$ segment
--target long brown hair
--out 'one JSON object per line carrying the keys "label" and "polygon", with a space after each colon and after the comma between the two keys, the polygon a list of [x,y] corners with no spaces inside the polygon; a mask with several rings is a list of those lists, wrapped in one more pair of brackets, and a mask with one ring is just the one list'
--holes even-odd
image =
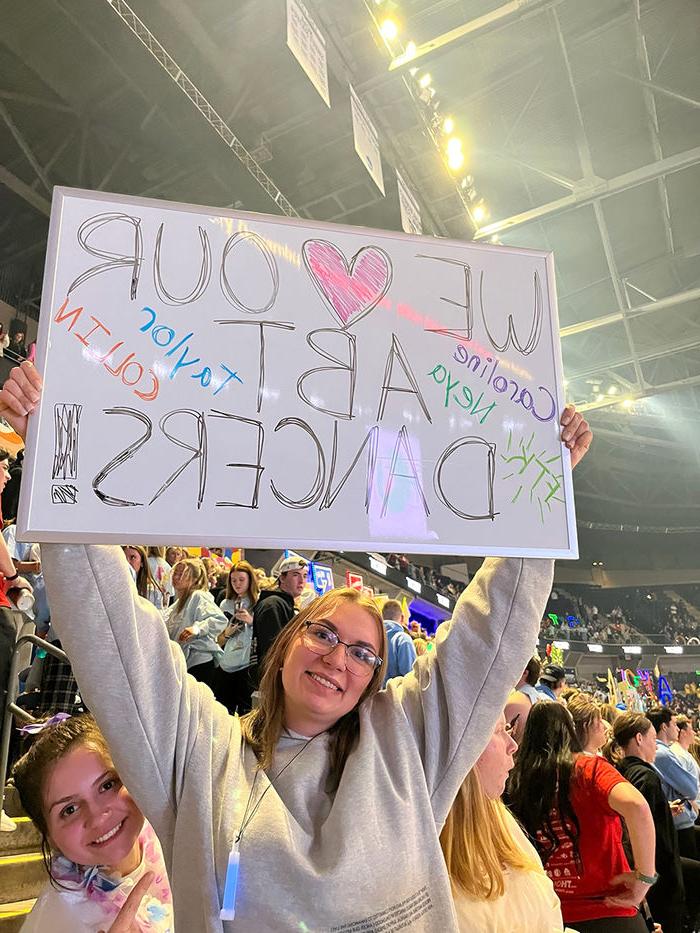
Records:
{"label": "long brown hair", "polygon": [[237,598],[236,594],[232,586],[231,577],[234,572],[242,572],[247,574],[249,583],[248,586],[248,593],[252,606],[255,606],[259,597],[260,589],[254,569],[250,563],[243,559],[231,567],[227,577],[226,584],[225,598],[229,600]]}
{"label": "long brown hair", "polygon": [[354,748],[359,736],[359,705],[381,689],[387,662],[386,635],[381,615],[373,600],[350,588],[340,588],[329,592],[310,604],[282,629],[266,654],[259,690],[259,706],[241,719],[242,735],[255,752],[261,771],[271,768],[275,748],[282,732],[284,716],[284,692],[281,668],[291,646],[303,630],[305,622],[330,616],[341,604],[350,603],[365,610],[375,622],[380,642],[381,665],[376,669],[357,706],[343,716],[329,729],[330,741],[330,766],[328,791],[332,792],[337,789],[348,756]]}
{"label": "long brown hair", "polygon": [[158,590],[164,596],[165,592],[155,580],[150,569],[147,551],[143,546],[135,545],[124,545],[125,555],[127,549],[135,550],[139,555],[141,559],[140,567],[136,574],[136,586],[138,594],[147,599],[149,598],[149,588]]}
{"label": "long brown hair", "polygon": [[201,559],[197,558],[186,558],[177,562],[173,568],[173,574],[179,565],[184,565],[188,573],[188,585],[184,587],[175,604],[174,615],[180,614],[183,610],[192,593],[197,590],[209,591],[209,583],[206,568]]}
{"label": "long brown hair", "polygon": [[440,842],[451,882],[455,887],[480,900],[493,900],[503,896],[505,889],[505,869],[541,870],[541,866],[521,849],[515,841],[507,821],[506,808],[500,799],[492,800],[485,795],[477,772],[474,768],[467,776],[458,793],[440,835]]}
{"label": "long brown hair", "polygon": [[31,747],[16,763],[13,770],[13,780],[23,808],[39,831],[41,838],[41,849],[45,867],[53,887],[59,886],[51,872],[51,860],[52,852],[45,813],[45,791],[48,778],[53,767],[60,759],[75,749],[82,747],[92,748],[112,765],[111,755],[105,739],[93,717],[88,714],[82,714],[45,727],[38,735]]}

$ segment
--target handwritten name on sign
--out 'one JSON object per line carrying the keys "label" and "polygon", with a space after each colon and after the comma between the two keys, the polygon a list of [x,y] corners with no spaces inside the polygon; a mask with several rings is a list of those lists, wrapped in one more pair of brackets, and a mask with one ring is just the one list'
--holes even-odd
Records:
{"label": "handwritten name on sign", "polygon": [[558,418],[562,407],[560,355],[550,258],[545,254],[231,212],[58,188],[54,196],[40,325],[39,362],[46,382],[40,412],[32,419],[19,530],[31,540],[101,540],[337,548],[414,552],[576,556],[576,539],[568,455],[558,441]]}

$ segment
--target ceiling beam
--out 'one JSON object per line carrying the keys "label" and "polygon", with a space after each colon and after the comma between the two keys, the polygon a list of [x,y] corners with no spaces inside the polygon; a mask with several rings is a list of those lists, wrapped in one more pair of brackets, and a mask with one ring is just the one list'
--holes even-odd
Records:
{"label": "ceiling beam", "polygon": [[[628,397],[634,400],[640,398],[654,396],[665,392],[672,391],[677,389],[700,385],[700,375],[697,375],[650,387],[644,391],[631,393]],[[619,405],[621,401],[619,397],[611,398],[607,397],[601,401],[576,403],[576,407],[579,412],[585,412],[598,410],[604,408],[608,408],[615,405]]]}
{"label": "ceiling beam", "polygon": [[565,327],[560,329],[560,337],[566,337],[578,334],[594,329],[622,321],[624,317],[630,319],[659,311],[693,301],[700,300],[700,287],[680,292],[628,309],[624,314],[620,311],[607,314],[600,317]]}
{"label": "ceiling beam", "polygon": [[575,191],[571,194],[480,228],[475,232],[474,239],[478,240],[546,217],[555,215],[593,203],[629,189],[639,186],[663,176],[683,170],[700,162],[700,146],[654,162],[607,180],[598,178],[584,179],[578,182]]}
{"label": "ceiling beam", "polygon": [[419,62],[444,50],[449,46],[472,37],[477,33],[505,25],[519,17],[521,13],[529,13],[550,8],[562,2],[562,0],[511,0],[493,11],[473,19],[419,45],[413,54],[403,53],[392,60],[389,66],[389,72],[414,66]]}
{"label": "ceiling beam", "polygon": [[48,217],[50,214],[50,202],[40,195],[24,182],[2,165],[0,165],[0,183],[19,196],[34,207],[38,211]]}
{"label": "ceiling beam", "polygon": [[674,91],[650,80],[641,79],[635,76],[613,69],[604,69],[609,71],[610,73],[643,87],[651,91],[662,95],[686,104],[693,108],[700,108],[700,101]]}
{"label": "ceiling beam", "polygon": [[31,148],[16,125],[4,104],[0,101],[0,116],[6,124],[11,134],[27,159],[39,179],[50,194],[52,190],[52,186]]}

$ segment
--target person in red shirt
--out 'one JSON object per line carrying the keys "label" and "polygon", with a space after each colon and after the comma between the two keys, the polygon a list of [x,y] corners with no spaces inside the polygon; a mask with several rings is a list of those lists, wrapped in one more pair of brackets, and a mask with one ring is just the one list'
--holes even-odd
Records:
{"label": "person in red shirt", "polygon": [[[556,703],[537,703],[529,714],[509,788],[512,809],[536,846],[561,902],[564,922],[582,933],[646,933],[647,927],[638,907],[655,880],[655,829],[649,806],[643,796],[604,759],[584,752],[577,737],[571,715],[563,705]],[[622,844],[622,820],[628,832],[634,861],[634,870],[628,863]]]}

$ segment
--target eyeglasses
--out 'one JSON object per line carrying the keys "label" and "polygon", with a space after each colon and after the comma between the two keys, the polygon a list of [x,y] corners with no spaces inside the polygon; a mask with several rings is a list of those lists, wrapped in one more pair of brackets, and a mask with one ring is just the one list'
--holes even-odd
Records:
{"label": "eyeglasses", "polygon": [[359,644],[348,644],[340,640],[336,632],[323,622],[307,621],[304,625],[303,641],[307,648],[317,654],[324,656],[330,654],[341,644],[345,648],[346,664],[347,670],[355,676],[371,674],[381,665],[382,659],[366,646]]}

